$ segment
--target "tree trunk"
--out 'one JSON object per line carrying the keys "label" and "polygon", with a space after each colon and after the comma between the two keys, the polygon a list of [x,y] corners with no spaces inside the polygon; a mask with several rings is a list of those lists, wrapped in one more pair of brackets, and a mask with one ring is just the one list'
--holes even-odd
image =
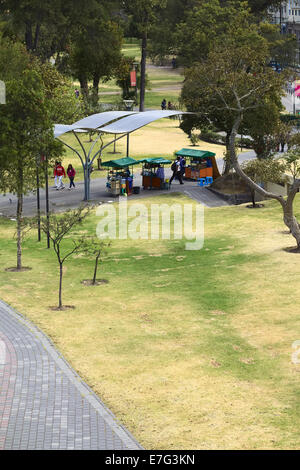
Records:
{"label": "tree trunk", "polygon": [[144,32],[143,35],[142,39],[141,60],[141,66],[140,87],[140,100],[139,111],[142,112],[144,111],[145,91],[146,71],[146,67],[147,47],[147,32]]}
{"label": "tree trunk", "polygon": [[63,269],[63,265],[64,264],[60,263],[60,271],[59,288],[59,306],[57,307],[62,308],[62,285]]}
{"label": "tree trunk", "polygon": [[98,74],[94,74],[93,79],[93,101],[94,105],[97,105],[99,100],[99,88],[100,76],[99,78]]}
{"label": "tree trunk", "polygon": [[284,222],[290,230],[290,232],[295,239],[297,243],[297,248],[300,252],[300,230],[298,221],[294,215],[293,206],[294,199],[298,191],[299,183],[294,183],[289,192],[287,199],[283,205],[283,212],[284,214],[283,218]]}
{"label": "tree trunk", "polygon": [[35,34],[33,48],[34,51],[36,51],[39,39],[40,29],[40,24],[38,24],[36,25]]}
{"label": "tree trunk", "polygon": [[290,230],[291,235],[295,238],[297,245],[297,250],[300,251],[300,231],[298,222],[296,218],[293,214],[293,209],[291,212],[289,209],[285,208],[282,210],[284,211],[284,215],[283,220],[286,225]]}
{"label": "tree trunk", "polygon": [[226,147],[226,151],[225,166],[224,170],[223,175],[227,175],[231,169],[232,168],[232,164],[230,156],[230,132],[226,132],[226,143],[225,141]]}
{"label": "tree trunk", "polygon": [[17,253],[17,269],[20,270],[22,269],[22,222],[23,200],[23,172],[22,163],[19,159],[18,164],[18,176],[17,199]]}
{"label": "tree trunk", "polygon": [[22,269],[22,220],[23,200],[23,194],[20,192],[18,192],[17,199],[17,269],[20,270]]}
{"label": "tree trunk", "polygon": [[27,21],[26,23],[25,36],[25,42],[27,51],[32,51],[33,45],[32,31],[32,27],[31,23]]}
{"label": "tree trunk", "polygon": [[96,281],[97,272],[99,257],[100,257],[100,253],[96,256],[95,265],[94,274],[92,284],[95,285]]}
{"label": "tree trunk", "polygon": [[79,78],[81,90],[82,95],[84,98],[85,100],[88,96],[88,82],[86,78]]}
{"label": "tree trunk", "polygon": [[251,193],[252,203],[253,208],[254,208],[256,204],[255,203],[255,190],[252,188],[250,188]]}

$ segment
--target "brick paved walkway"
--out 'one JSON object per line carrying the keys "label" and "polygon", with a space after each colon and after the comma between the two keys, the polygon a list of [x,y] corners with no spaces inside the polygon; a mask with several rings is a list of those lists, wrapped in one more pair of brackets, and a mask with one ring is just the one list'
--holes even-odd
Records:
{"label": "brick paved walkway", "polygon": [[53,346],[48,338],[39,330],[22,316],[18,314],[6,304],[0,300],[0,450],[53,449],[133,450],[142,448],[124,427],[119,424],[114,416],[71,368]]}

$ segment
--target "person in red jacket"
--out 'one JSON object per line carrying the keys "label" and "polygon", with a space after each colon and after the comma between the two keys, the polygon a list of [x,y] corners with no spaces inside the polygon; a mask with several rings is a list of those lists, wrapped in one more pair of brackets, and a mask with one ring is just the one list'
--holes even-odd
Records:
{"label": "person in red jacket", "polygon": [[59,188],[64,189],[63,181],[63,177],[66,177],[65,169],[64,168],[61,164],[60,162],[56,162],[55,168],[54,169],[54,173],[56,189],[58,190],[61,189]]}
{"label": "person in red jacket", "polygon": [[70,181],[70,185],[68,189],[71,190],[72,186],[75,188],[74,180],[76,173],[76,172],[72,165],[70,163],[67,170],[67,174],[68,176]]}

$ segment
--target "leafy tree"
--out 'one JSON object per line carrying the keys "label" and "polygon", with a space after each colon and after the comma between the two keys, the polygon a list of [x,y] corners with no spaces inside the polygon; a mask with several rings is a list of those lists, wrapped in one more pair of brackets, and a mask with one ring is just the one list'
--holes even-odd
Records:
{"label": "leafy tree", "polygon": [[295,184],[296,180],[300,175],[300,154],[299,149],[293,149],[289,151],[288,151],[287,155],[284,157],[286,164],[286,166],[287,170],[291,172],[293,179],[293,180]]}
{"label": "leafy tree", "polygon": [[[221,96],[215,93],[214,100],[215,106],[210,106],[211,96],[206,93],[206,84],[207,80],[201,69],[197,65],[206,61],[210,50],[214,48],[215,44],[220,44],[224,41],[238,41],[240,36],[241,44],[251,46],[252,39],[256,36],[263,42],[266,53],[262,59],[267,64],[273,56],[273,40],[275,36],[282,47],[283,41],[275,26],[273,24],[266,27],[264,23],[260,23],[250,13],[245,2],[226,2],[222,4],[217,0],[198,4],[187,16],[185,21],[180,25],[181,29],[182,45],[180,53],[184,63],[192,64],[185,72],[185,79],[181,95],[182,100],[188,110],[197,114],[189,116],[184,116],[181,126],[185,132],[189,134],[192,127],[209,128],[226,133],[226,152],[229,153],[229,141],[234,118],[234,111],[228,107],[224,108]],[[259,157],[265,157],[273,153],[277,149],[274,135],[282,107],[280,95],[275,87],[274,92],[269,91],[267,96],[257,106],[247,109],[240,127],[240,132],[245,135],[250,135],[253,139],[254,148]],[[231,166],[230,161],[226,160],[225,173],[229,171]]]}
{"label": "leafy tree", "polygon": [[278,151],[284,152],[284,147],[287,143],[288,149],[292,145],[293,125],[291,121],[289,122],[283,122],[280,118],[277,123],[274,131],[274,135],[277,146]]}
{"label": "leafy tree", "polygon": [[157,14],[157,20],[154,24],[149,32],[149,55],[151,59],[162,64],[165,60],[171,56],[177,56],[178,53],[177,38],[176,32],[178,24],[182,23],[183,19],[190,10],[200,2],[197,0],[167,0],[165,8],[158,11]]}
{"label": "leafy tree", "polygon": [[[6,82],[6,105],[0,107],[0,187],[3,192],[11,192],[17,195],[17,269],[22,270],[22,229],[23,195],[36,188],[37,163],[42,153],[50,158],[57,158],[62,152],[62,144],[53,136],[53,123],[63,118],[74,111],[71,100],[64,101],[65,96],[64,82],[60,80],[57,74],[52,73],[48,66],[42,66],[37,60],[32,58],[26,51],[24,47],[6,40],[2,40],[0,50],[0,69],[2,73],[1,78]],[[40,182],[43,183],[45,172],[44,164],[41,162],[38,167]],[[48,83],[49,76],[57,79]],[[64,106],[68,107],[67,112]]]}
{"label": "leafy tree", "polygon": [[28,51],[37,55],[40,59],[44,61],[48,60],[55,55],[65,51],[70,39],[72,32],[80,29],[88,17],[95,17],[95,12],[99,6],[97,0],[90,0],[87,2],[83,0],[45,0],[42,2],[39,0],[0,0],[0,12],[5,20],[4,32],[7,36],[24,42]]}
{"label": "leafy tree", "polygon": [[[293,203],[300,186],[300,180],[296,180],[291,186],[286,198],[265,190],[250,178],[246,174],[240,166],[237,158],[235,146],[236,136],[247,112],[252,109],[256,108],[263,103],[268,94],[276,92],[281,93],[287,77],[283,74],[274,74],[266,65],[266,60],[269,54],[269,47],[267,42],[252,25],[242,24],[237,24],[230,37],[217,44],[210,52],[206,61],[199,65],[198,73],[203,74],[207,77],[206,91],[210,96],[211,100],[210,109],[219,108],[221,99],[224,109],[231,110],[234,114],[234,120],[230,136],[230,156],[232,164],[237,174],[252,188],[264,197],[277,200],[281,205],[283,212],[283,219],[297,243],[297,250],[300,251],[300,231],[299,224],[294,214]],[[248,37],[252,38],[250,43]]]}
{"label": "leafy tree", "polygon": [[117,69],[121,60],[121,51],[122,37],[121,32],[117,25],[110,20],[103,17],[91,19],[73,36],[70,48],[70,67],[72,75],[80,81],[81,90],[84,97],[87,98],[89,93],[88,86],[89,79],[93,81],[93,86],[92,93],[94,104],[98,103],[99,84],[100,80],[107,80],[112,77]]}
{"label": "leafy tree", "polygon": [[260,103],[260,105],[253,109],[248,111],[244,118],[244,133],[252,137],[252,147],[256,153],[257,157],[260,159],[267,158],[277,151],[278,143],[278,139],[276,134],[278,133],[278,127],[280,124],[280,119],[279,119],[281,107],[281,103],[278,99],[278,92],[273,95],[271,94]]}

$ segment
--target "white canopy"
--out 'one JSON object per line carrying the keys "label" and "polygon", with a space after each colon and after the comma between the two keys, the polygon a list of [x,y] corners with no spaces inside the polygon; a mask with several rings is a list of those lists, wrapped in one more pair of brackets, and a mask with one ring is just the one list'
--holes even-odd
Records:
{"label": "white canopy", "polygon": [[113,121],[135,113],[131,111],[110,111],[91,115],[76,122],[71,125],[56,124],[54,128],[54,133],[55,139],[61,135],[71,131],[81,132],[88,131],[98,130],[99,127],[104,125]]}
{"label": "white canopy", "polygon": [[136,113],[132,115],[123,118],[104,127],[99,128],[100,131],[106,133],[119,134],[123,134],[130,133],[154,121],[159,119],[177,115],[190,114],[182,111],[169,111],[165,110],[161,111],[157,111],[149,111]]}

